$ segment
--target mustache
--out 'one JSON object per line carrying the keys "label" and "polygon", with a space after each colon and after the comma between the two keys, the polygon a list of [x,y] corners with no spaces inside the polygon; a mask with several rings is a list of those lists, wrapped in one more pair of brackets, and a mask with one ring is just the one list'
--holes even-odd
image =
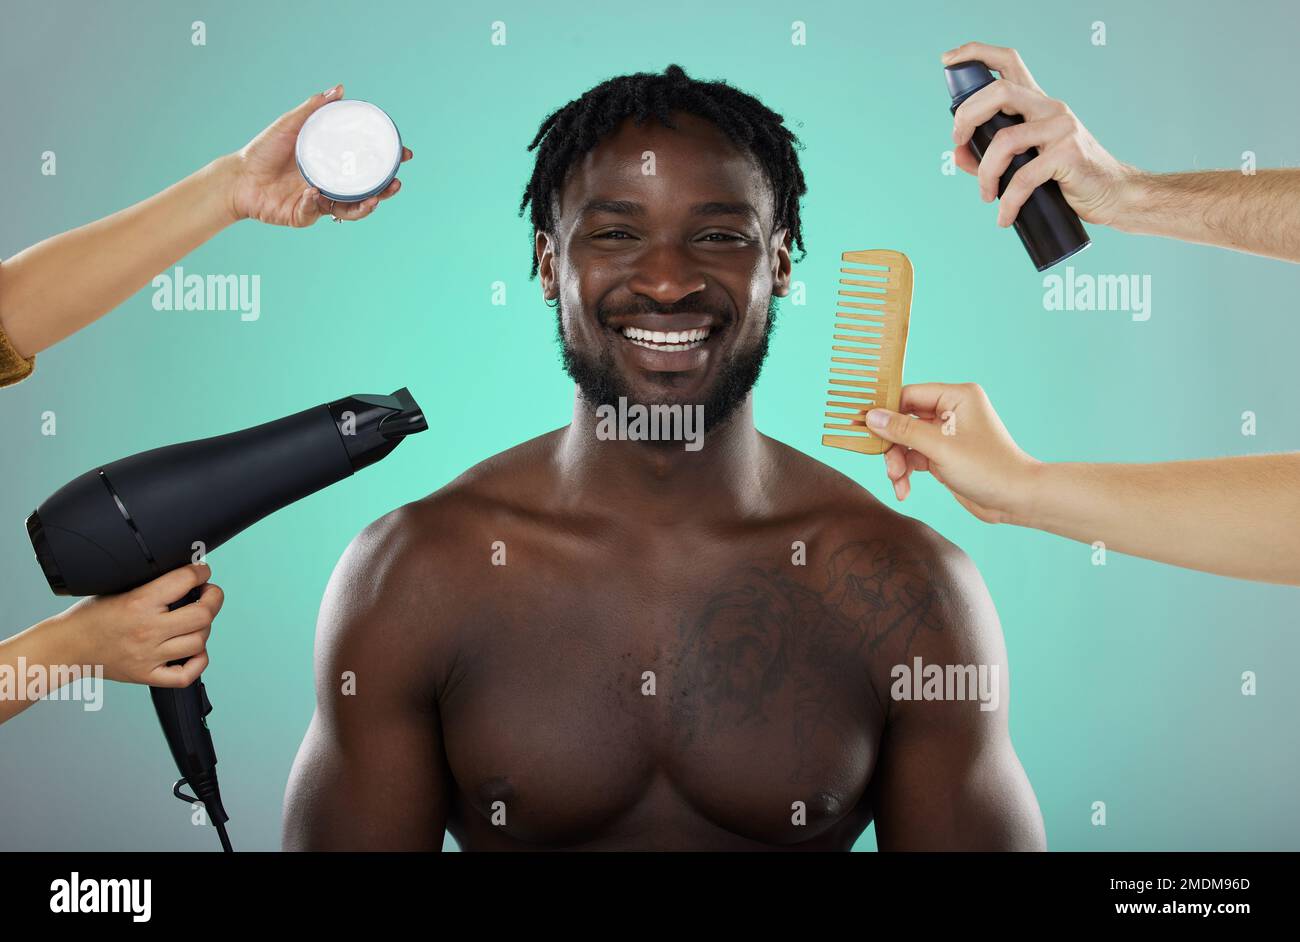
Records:
{"label": "mustache", "polygon": [[669,316],[683,314],[707,314],[719,321],[723,325],[727,325],[734,319],[728,307],[711,303],[691,302],[681,302],[671,305],[661,305],[647,298],[644,301],[630,305],[622,305],[616,308],[598,306],[595,313],[597,322],[603,326],[607,326],[610,320],[617,317],[650,314]]}

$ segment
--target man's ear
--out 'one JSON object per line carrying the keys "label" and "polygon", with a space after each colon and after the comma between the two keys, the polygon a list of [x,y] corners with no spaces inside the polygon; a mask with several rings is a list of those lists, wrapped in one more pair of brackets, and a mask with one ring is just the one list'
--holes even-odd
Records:
{"label": "man's ear", "polygon": [[554,268],[555,256],[552,237],[544,231],[538,231],[535,236],[535,251],[538,262],[538,273],[542,286],[544,300],[549,301],[558,299],[558,283]]}
{"label": "man's ear", "polygon": [[775,231],[772,236],[774,265],[773,269],[772,296],[784,297],[789,294],[792,269],[790,250],[792,242],[791,232],[787,229],[783,228]]}

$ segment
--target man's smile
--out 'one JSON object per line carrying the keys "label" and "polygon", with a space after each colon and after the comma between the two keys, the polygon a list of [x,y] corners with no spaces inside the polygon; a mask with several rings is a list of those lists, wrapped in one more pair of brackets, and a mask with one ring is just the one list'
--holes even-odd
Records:
{"label": "man's smile", "polygon": [[718,319],[705,315],[665,315],[647,314],[612,318],[606,327],[619,336],[618,346],[622,355],[635,367],[651,372],[683,372],[705,367],[725,330]]}
{"label": "man's smile", "polygon": [[631,327],[625,327],[622,332],[624,337],[636,345],[656,350],[688,350],[702,345],[711,332],[708,328],[684,331],[658,332],[647,331]]}

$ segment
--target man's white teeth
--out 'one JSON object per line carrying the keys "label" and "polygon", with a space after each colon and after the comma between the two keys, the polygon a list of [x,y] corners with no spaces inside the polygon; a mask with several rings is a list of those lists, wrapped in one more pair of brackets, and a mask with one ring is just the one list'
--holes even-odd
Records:
{"label": "man's white teeth", "polygon": [[656,350],[676,351],[693,349],[703,344],[710,334],[710,328],[705,328],[671,332],[649,331],[632,327],[624,327],[622,331],[624,337],[636,345]]}

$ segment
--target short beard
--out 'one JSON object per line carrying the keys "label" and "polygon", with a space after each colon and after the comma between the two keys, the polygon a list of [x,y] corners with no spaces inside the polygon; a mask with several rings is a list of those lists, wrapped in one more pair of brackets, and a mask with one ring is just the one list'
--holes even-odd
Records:
{"label": "short beard", "polygon": [[[759,340],[748,349],[735,349],[723,364],[716,380],[703,402],[704,431],[710,431],[728,421],[739,406],[745,401],[756,382],[768,353],[777,318],[776,297],[770,299],[763,331]],[[562,304],[557,302],[557,336],[564,368],[577,385],[584,400],[593,407],[605,404],[616,404],[622,396],[632,403],[633,399],[614,362],[612,353],[605,349],[600,356],[592,356],[572,345],[564,329]],[[657,402],[649,402],[642,405],[696,405],[666,395]]]}

